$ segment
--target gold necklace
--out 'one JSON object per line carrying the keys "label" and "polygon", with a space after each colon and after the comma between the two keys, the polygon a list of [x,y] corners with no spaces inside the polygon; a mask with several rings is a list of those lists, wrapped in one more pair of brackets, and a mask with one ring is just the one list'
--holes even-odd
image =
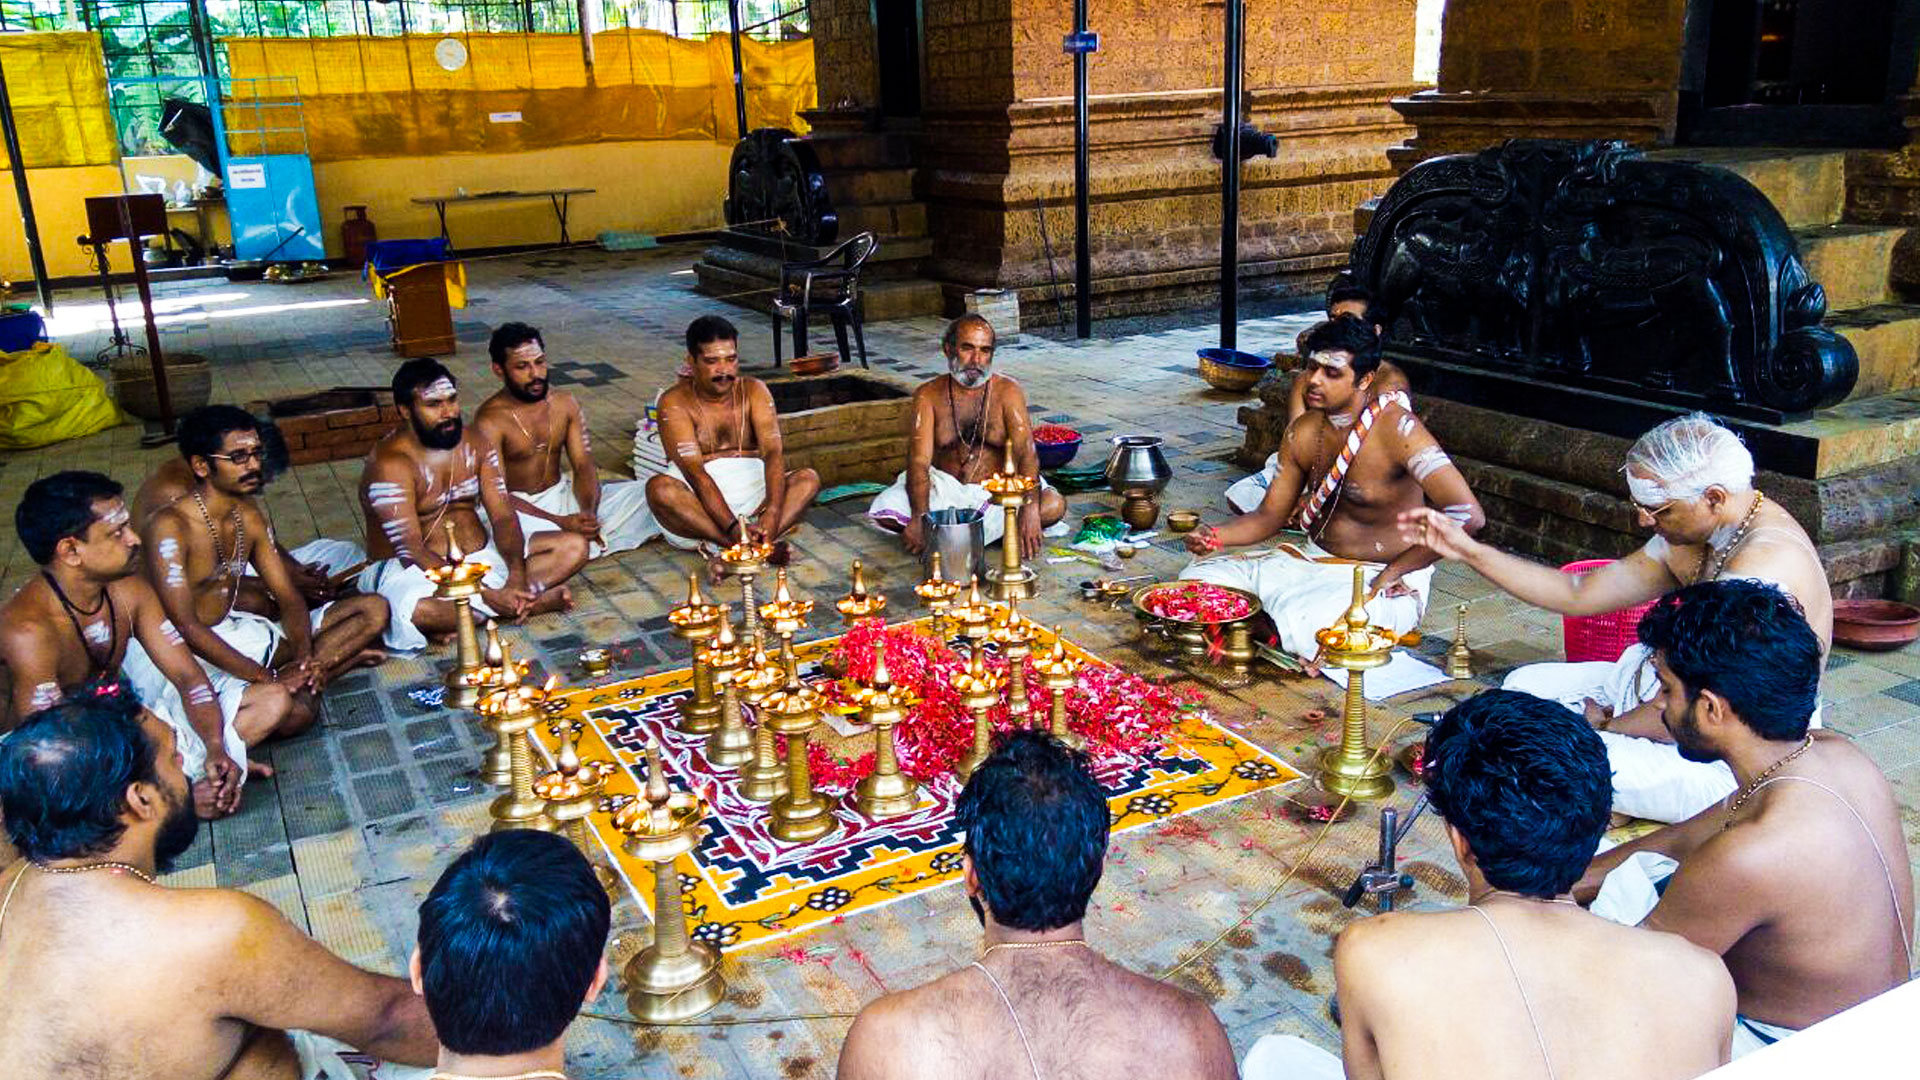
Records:
{"label": "gold necklace", "polygon": [[1799,746],[1782,757],[1755,777],[1752,781],[1735,796],[1727,811],[1729,816],[1738,811],[1764,783],[1770,777],[1787,764],[1804,753],[1813,745],[1813,734],[1809,731]]}
{"label": "gold necklace", "polygon": [[483,1077],[437,1071],[430,1075],[429,1080],[569,1080],[564,1073],[554,1070],[536,1070],[506,1076],[494,1077]]}
{"label": "gold necklace", "polygon": [[1765,501],[1764,493],[1756,491],[1754,501],[1729,543],[1718,551],[1711,574],[1708,573],[1708,560],[1716,554],[1710,544],[1703,546],[1700,565],[1693,583],[1716,579],[1724,569],[1727,562],[1746,537],[1761,506]]}
{"label": "gold necklace", "polygon": [[134,866],[123,862],[108,861],[69,867],[53,867],[32,860],[31,865],[41,872],[51,874],[77,874],[106,869],[130,873],[150,885],[156,884],[154,877]]}
{"label": "gold necklace", "polygon": [[1085,939],[1066,939],[1054,941],[1030,942],[1003,942],[988,946],[983,951],[983,957],[998,949],[1021,950],[1042,949],[1072,946],[1077,946],[1090,949],[1091,947]]}

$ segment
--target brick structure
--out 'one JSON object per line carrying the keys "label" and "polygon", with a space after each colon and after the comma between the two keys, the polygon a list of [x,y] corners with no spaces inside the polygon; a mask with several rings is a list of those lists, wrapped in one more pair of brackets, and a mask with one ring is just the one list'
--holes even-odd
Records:
{"label": "brick structure", "polygon": [[291,464],[298,465],[364,457],[376,441],[404,420],[397,406],[372,391],[337,391],[250,402],[247,410],[257,415],[271,417],[287,443]]}
{"label": "brick structure", "polygon": [[[961,0],[923,7],[924,103],[914,144],[915,190],[925,206],[931,252],[920,272],[942,286],[949,314],[960,311],[964,293],[986,286],[1019,290],[1026,323],[1055,322],[1061,298],[1071,297],[1074,235],[1072,65],[1060,42],[1071,27],[1071,7],[1051,0]],[[1352,240],[1351,207],[1385,190],[1394,173],[1384,150],[1411,134],[1387,102],[1412,91],[1415,0],[1348,0],[1311,6],[1290,0],[1247,0],[1246,67],[1250,122],[1281,137],[1279,157],[1247,161],[1243,175],[1241,260],[1244,281],[1318,292]],[[1169,4],[1155,0],[1116,0],[1093,11],[1102,46],[1090,63],[1092,175],[1091,240],[1096,312],[1118,314],[1188,306],[1218,290],[1220,168],[1209,147],[1221,114],[1223,7],[1217,2]],[[823,0],[814,7],[823,132],[873,126],[878,81],[867,3]]]}

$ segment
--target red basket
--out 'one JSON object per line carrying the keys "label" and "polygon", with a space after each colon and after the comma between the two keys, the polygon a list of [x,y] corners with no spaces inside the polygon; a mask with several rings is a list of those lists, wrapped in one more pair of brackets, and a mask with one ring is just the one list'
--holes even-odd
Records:
{"label": "red basket", "polygon": [[[1637,606],[1601,615],[1563,617],[1563,636],[1565,657],[1568,662],[1600,661],[1613,663],[1631,646],[1638,643],[1637,629],[1642,617],[1653,605],[1653,600]],[[1589,559],[1568,563],[1560,568],[1563,573],[1580,574],[1608,565],[1615,560],[1603,559]]]}

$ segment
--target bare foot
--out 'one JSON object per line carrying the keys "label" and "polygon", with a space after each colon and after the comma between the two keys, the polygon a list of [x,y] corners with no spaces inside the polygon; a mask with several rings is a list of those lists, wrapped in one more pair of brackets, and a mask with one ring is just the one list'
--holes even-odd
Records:
{"label": "bare foot", "polygon": [[389,660],[389,654],[382,649],[367,648],[362,650],[340,667],[341,671],[362,668],[375,667]]}
{"label": "bare foot", "polygon": [[232,812],[219,810],[217,797],[211,783],[204,778],[193,784],[191,789],[195,815],[199,820],[212,821],[226,816]]}
{"label": "bare foot", "polygon": [[526,610],[526,617],[547,613],[568,611],[572,610],[571,589],[563,585],[550,588],[542,592]]}
{"label": "bare foot", "polygon": [[275,777],[276,773],[272,766],[256,760],[249,760],[247,768],[249,779],[263,779]]}

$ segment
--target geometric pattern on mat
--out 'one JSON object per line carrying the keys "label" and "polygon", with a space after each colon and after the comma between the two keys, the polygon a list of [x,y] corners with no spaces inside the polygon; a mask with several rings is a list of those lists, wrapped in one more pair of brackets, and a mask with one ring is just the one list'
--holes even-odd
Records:
{"label": "geometric pattern on mat", "polygon": [[[693,937],[725,951],[760,945],[960,879],[961,848],[952,810],[961,786],[951,774],[921,786],[921,806],[910,814],[876,822],[857,812],[843,790],[834,810],[839,828],[812,844],[788,845],[766,832],[767,808],[737,796],[733,770],[712,768],[703,755],[705,738],[676,731],[677,702],[691,694],[691,671],[683,669],[567,692],[549,706],[550,712],[586,721],[582,757],[614,761],[620,767],[607,783],[608,794],[638,792],[645,783],[644,751],[649,735],[659,741],[672,788],[694,790],[709,806],[702,842],[676,866]],[[1246,796],[1302,777],[1284,761],[1214,722],[1203,708],[1184,714],[1165,746],[1142,754],[1112,756],[1094,761],[1094,774],[1108,796],[1113,832],[1122,832]],[[638,903],[651,909],[652,865],[627,856],[607,817],[596,814],[590,823]],[[817,665],[838,639],[827,639],[795,647],[804,678],[824,678]],[[535,730],[536,743],[551,756],[552,740],[542,725]],[[1087,661],[1098,659],[1068,640],[1068,649]]]}

